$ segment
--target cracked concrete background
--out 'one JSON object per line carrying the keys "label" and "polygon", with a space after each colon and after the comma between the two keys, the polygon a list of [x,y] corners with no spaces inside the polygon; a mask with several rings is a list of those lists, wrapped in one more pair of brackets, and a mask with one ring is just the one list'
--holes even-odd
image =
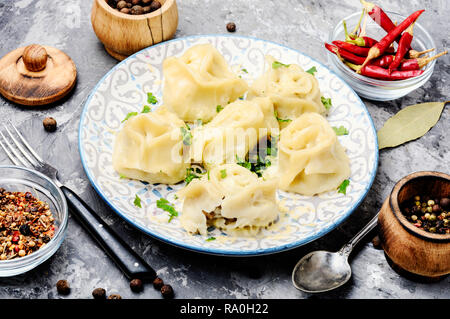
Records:
{"label": "cracked concrete background", "polygon": [[[44,158],[59,168],[61,179],[74,190],[118,232],[158,273],[165,281],[173,286],[178,298],[310,298],[311,296],[298,291],[291,285],[291,272],[298,258],[315,249],[337,250],[374,216],[397,180],[414,171],[425,170],[450,171],[450,112],[447,105],[439,122],[421,139],[393,149],[381,151],[378,173],[370,193],[359,208],[338,228],[322,238],[305,246],[278,255],[247,258],[231,258],[201,255],[164,244],[145,235],[123,221],[102,201],[90,185],[81,165],[77,144],[79,119],[85,99],[96,84],[117,62],[107,54],[93,32],[90,21],[91,0],[0,0],[0,57],[18,47],[36,43],[54,46],[64,51],[74,59],[78,69],[78,83],[73,93],[65,100],[50,107],[38,108],[20,107],[0,98],[1,125],[9,118],[20,128]],[[199,34],[226,33],[225,24],[231,20],[237,24],[237,33],[274,41],[301,51],[326,64],[326,56],[323,46],[329,31],[341,18],[360,10],[359,1],[243,0],[224,1],[218,0],[178,0],[180,19],[176,37]],[[119,293],[125,298],[161,298],[160,294],[149,284],[141,294],[131,293],[128,281],[72,217],[69,222],[66,239],[59,250],[50,260],[24,275],[0,279],[0,298],[61,298],[56,291],[55,285],[58,279],[68,279],[72,288],[71,298],[90,298],[93,288],[102,287],[110,293]],[[350,282],[336,291],[315,296],[319,298],[448,298],[450,294],[450,281],[448,277],[437,283],[422,283],[400,276],[386,262],[383,251],[374,249],[370,241],[371,235],[355,252],[351,261],[353,276]],[[450,78],[449,55],[439,60],[429,82],[404,98],[388,102],[365,102],[378,130],[390,116],[405,106],[421,102],[449,100]],[[406,14],[422,8],[427,10],[419,22],[432,34],[439,52],[448,47],[450,6],[449,0],[377,0],[378,4],[390,11]],[[59,126],[57,133],[49,134],[42,129],[42,120],[49,115],[57,119]],[[0,152],[0,164],[10,164],[5,155]]]}

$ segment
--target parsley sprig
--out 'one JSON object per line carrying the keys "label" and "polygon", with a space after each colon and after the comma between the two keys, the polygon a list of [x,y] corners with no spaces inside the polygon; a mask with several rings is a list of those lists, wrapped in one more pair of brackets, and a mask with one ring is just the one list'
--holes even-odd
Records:
{"label": "parsley sprig", "polygon": [[168,200],[164,198],[160,198],[156,203],[158,208],[159,208],[169,213],[169,218],[168,222],[170,223],[173,218],[178,216],[179,215],[178,213],[173,206]]}
{"label": "parsley sprig", "polygon": [[284,64],[278,61],[274,61],[272,64],[272,68],[275,69],[277,69],[281,67],[288,67],[291,65],[289,64]]}
{"label": "parsley sprig", "polygon": [[323,96],[321,96],[321,100],[323,104],[326,109],[327,110],[328,110],[332,107],[332,103],[331,98],[326,98]]}
{"label": "parsley sprig", "polygon": [[346,195],[346,191],[348,186],[349,186],[350,182],[347,178],[346,180],[344,180],[338,188],[338,193],[342,193],[342,194]]}
{"label": "parsley sprig", "polygon": [[341,127],[332,127],[332,128],[335,132],[337,136],[348,135],[349,133],[349,131],[343,126],[339,126]]}

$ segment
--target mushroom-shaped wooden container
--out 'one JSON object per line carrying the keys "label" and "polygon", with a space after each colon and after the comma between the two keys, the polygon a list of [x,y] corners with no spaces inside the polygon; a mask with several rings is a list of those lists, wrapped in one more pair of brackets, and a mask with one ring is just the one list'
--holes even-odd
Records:
{"label": "mushroom-shaped wooden container", "polygon": [[390,195],[384,203],[379,215],[379,236],[385,253],[394,264],[404,270],[410,273],[425,277],[434,278],[444,276],[450,274],[450,234],[441,234],[431,233],[416,227],[404,216],[401,210],[402,204],[416,196],[429,196],[432,198],[450,197],[450,176],[446,174],[437,172],[416,172],[405,177],[398,182],[394,187]]}
{"label": "mushroom-shaped wooden container", "polygon": [[159,0],[162,6],[155,11],[146,14],[134,15],[122,13],[108,5],[107,0],[94,0],[91,15],[91,21],[94,31],[99,39],[104,45],[107,52],[116,59],[121,60],[145,48],[160,42],[173,38],[178,25],[178,12],[177,5],[175,0]]}

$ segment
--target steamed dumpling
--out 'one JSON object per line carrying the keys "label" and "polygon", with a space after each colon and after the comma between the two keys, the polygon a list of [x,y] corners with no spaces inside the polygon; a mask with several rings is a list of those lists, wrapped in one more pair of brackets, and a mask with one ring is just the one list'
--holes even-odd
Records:
{"label": "steamed dumpling", "polygon": [[335,133],[325,118],[316,113],[305,113],[298,118],[292,121],[286,128],[281,131],[280,138],[278,145],[279,149],[279,175],[280,179],[279,184],[280,189],[297,193],[309,196],[337,189],[342,182],[350,176],[350,170],[349,159],[346,154],[344,149],[339,142]]}
{"label": "steamed dumpling", "polygon": [[185,188],[178,192],[178,196],[184,200],[180,220],[183,227],[187,232],[206,235],[208,226],[213,225],[225,230],[236,230],[246,228],[256,228],[267,227],[278,218],[278,209],[276,201],[277,180],[264,180],[245,168],[236,164],[225,164],[216,166],[206,175],[199,179],[195,179]]}
{"label": "steamed dumpling", "polygon": [[125,124],[116,137],[113,153],[113,167],[120,174],[130,178],[155,183],[173,184],[182,181],[186,174],[186,169],[190,166],[189,161],[183,160],[183,145],[180,127],[185,127],[185,123],[174,114],[161,107],[158,111],[137,115],[127,120]]}
{"label": "steamed dumpling", "polygon": [[[258,96],[265,96],[272,99],[278,118],[294,120],[302,114],[306,112],[315,112],[321,114],[325,114],[326,110],[321,100],[321,93],[317,79],[312,75],[304,71],[300,66],[293,64],[288,66],[277,64],[275,60],[272,56],[266,56],[266,60],[268,65],[268,70],[260,77],[256,79],[250,88],[248,95],[248,99]],[[288,125],[287,121],[279,124],[283,127]]]}
{"label": "steamed dumpling", "polygon": [[194,46],[186,51],[181,57],[169,57],[163,62],[164,84],[163,98],[165,104],[184,121],[193,122],[200,119],[204,122],[208,122],[214,118],[217,114],[216,110],[218,105],[224,106],[234,101],[244,94],[248,89],[247,83],[232,72],[221,54],[211,44],[202,44]]}
{"label": "steamed dumpling", "polygon": [[228,105],[222,110],[218,114],[211,122],[204,126],[197,128],[194,132],[194,140],[192,150],[193,161],[199,163],[203,162],[206,166],[237,162],[236,156],[243,160],[248,152],[254,148],[260,139],[272,134],[277,134],[279,129],[278,122],[274,115],[273,103],[267,98],[256,98],[250,101],[239,100]]}

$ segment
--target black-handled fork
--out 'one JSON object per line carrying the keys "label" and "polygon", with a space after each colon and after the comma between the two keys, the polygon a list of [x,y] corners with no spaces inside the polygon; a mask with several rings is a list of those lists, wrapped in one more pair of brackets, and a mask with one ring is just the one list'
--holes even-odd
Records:
{"label": "black-handled fork", "polygon": [[43,161],[13,124],[9,121],[10,126],[18,138],[18,140],[6,125],[5,130],[9,136],[9,140],[0,130],[0,135],[3,139],[3,143],[0,138],[0,145],[14,164],[20,166],[30,167],[50,177],[65,195],[67,201],[73,215],[92,236],[129,279],[137,278],[151,280],[156,276],[155,271],[120,238],[84,201],[71,190],[62,184],[58,179],[58,171],[54,167]]}

